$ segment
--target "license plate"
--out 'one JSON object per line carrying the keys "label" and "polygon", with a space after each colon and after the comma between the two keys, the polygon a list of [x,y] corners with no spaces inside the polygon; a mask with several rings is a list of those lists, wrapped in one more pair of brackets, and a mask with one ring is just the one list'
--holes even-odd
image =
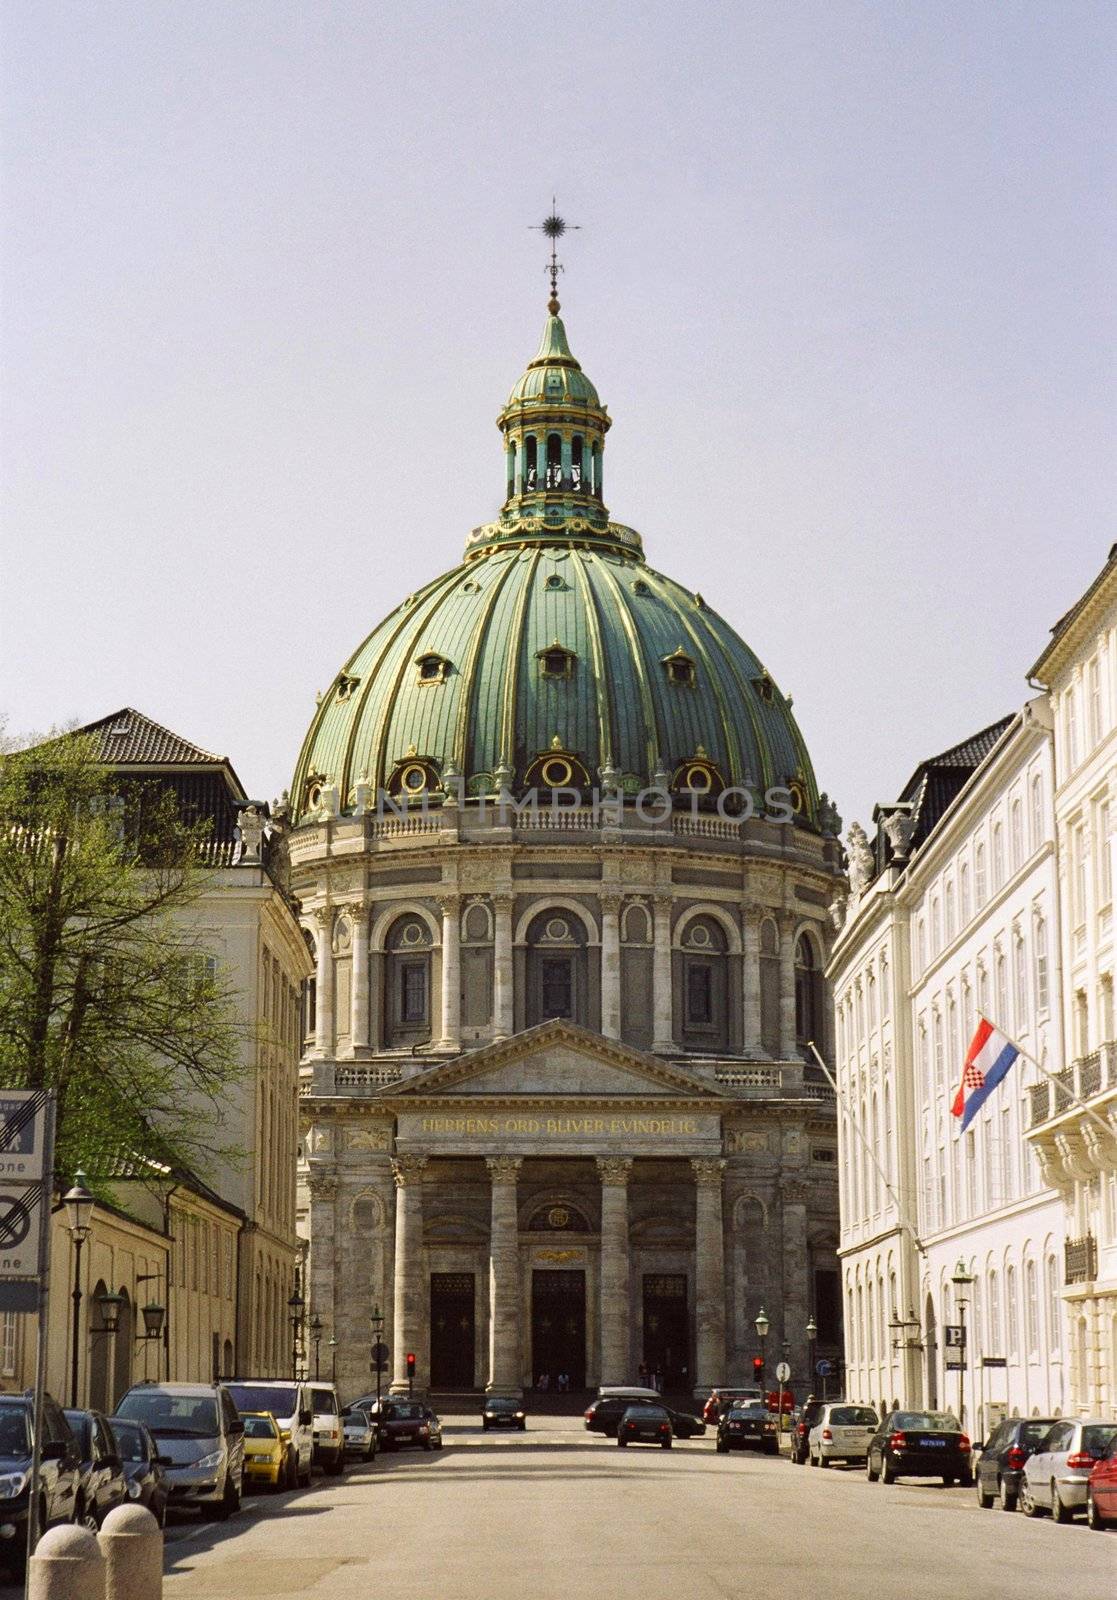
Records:
{"label": "license plate", "polygon": [[925,1439],[920,1442],[923,1447],[938,1448],[946,1448],[946,1441],[942,1439]]}

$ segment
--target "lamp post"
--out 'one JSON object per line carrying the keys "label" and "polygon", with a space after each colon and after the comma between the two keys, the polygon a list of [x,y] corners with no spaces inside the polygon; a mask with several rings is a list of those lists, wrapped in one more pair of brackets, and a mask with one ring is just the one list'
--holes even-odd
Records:
{"label": "lamp post", "polygon": [[964,1293],[974,1282],[973,1276],[967,1271],[964,1260],[960,1256],[951,1280],[954,1285],[960,1332],[960,1364],[958,1369],[959,1383],[959,1423],[965,1425],[965,1403],[964,1396],[965,1374],[968,1362],[965,1316],[967,1301]]}
{"label": "lamp post", "polygon": [[331,1357],[331,1376],[332,1380],[336,1385],[337,1375],[337,1358],[338,1340],[332,1334],[328,1342],[328,1347]]}
{"label": "lamp post", "polygon": [[[813,1314],[809,1318],[805,1331],[808,1347],[808,1367],[807,1392],[812,1393],[815,1375],[816,1359],[817,1326]],[[823,1379],[824,1393],[825,1398],[825,1379]]]}
{"label": "lamp post", "polygon": [[[161,1339],[164,1351],[165,1369],[165,1380],[170,1381],[169,1346],[169,1327],[166,1307],[157,1300],[153,1299],[142,1307],[142,1314],[144,1325],[143,1332],[136,1335],[136,1342],[152,1343]],[[136,1285],[149,1281],[159,1283],[163,1278],[163,1272],[139,1274],[135,1280]],[[147,1369],[145,1356],[145,1374]]]}
{"label": "lamp post", "polygon": [[375,1370],[376,1384],[377,1416],[380,1416],[381,1388],[381,1362],[380,1358],[384,1321],[384,1316],[377,1303],[371,1316],[373,1366]]}
{"label": "lamp post", "polygon": [[297,1382],[300,1356],[300,1337],[305,1309],[305,1302],[300,1292],[297,1277],[294,1288],[287,1302],[292,1335],[291,1355],[292,1367],[292,1379]]}
{"label": "lamp post", "polygon": [[74,1269],[72,1293],[72,1332],[70,1402],[72,1408],[78,1407],[81,1289],[80,1268],[82,1247],[91,1233],[91,1216],[94,1204],[94,1197],[87,1188],[85,1174],[78,1170],[73,1185],[63,1198],[67,1216],[67,1225],[74,1247]]}
{"label": "lamp post", "polygon": [[762,1393],[764,1393],[766,1364],[765,1357],[765,1347],[770,1325],[769,1319],[762,1306],[754,1322],[759,1343],[759,1364],[757,1372]]}
{"label": "lamp post", "polygon": [[324,1324],[316,1312],[311,1318],[309,1324],[309,1330],[314,1346],[314,1377],[317,1382],[320,1378],[320,1350]]}

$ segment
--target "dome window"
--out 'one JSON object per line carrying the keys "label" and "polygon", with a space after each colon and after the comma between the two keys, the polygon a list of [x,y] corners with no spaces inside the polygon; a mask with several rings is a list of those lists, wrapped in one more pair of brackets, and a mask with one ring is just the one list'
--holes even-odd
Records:
{"label": "dome window", "polygon": [[343,673],[339,677],[337,681],[336,696],[338,701],[345,701],[349,699],[360,683],[360,679]]}
{"label": "dome window", "polygon": [[537,756],[528,769],[525,778],[525,787],[549,790],[568,789],[587,789],[590,785],[589,775],[583,763],[573,753],[563,749],[557,734],[550,750]]}
{"label": "dome window", "polygon": [[553,590],[559,590],[565,588],[565,584],[563,579],[558,573],[552,573],[547,578],[545,584],[546,588]]}
{"label": "dome window", "polygon": [[542,675],[549,678],[570,678],[573,674],[576,657],[575,653],[568,649],[555,639],[552,644],[536,654]]}
{"label": "dome window", "polygon": [[793,809],[797,815],[804,816],[807,812],[808,807],[806,785],[800,774],[788,779],[787,788],[791,798],[790,802]]}
{"label": "dome window", "polygon": [[387,788],[390,796],[419,799],[423,795],[440,790],[440,777],[437,769],[431,761],[418,755],[412,746],[403,759],[397,763],[389,778]]}
{"label": "dome window", "polygon": [[693,757],[683,763],[676,769],[672,783],[672,790],[677,793],[686,793],[701,797],[713,798],[725,788],[724,780],[716,766],[709,758],[703,746],[699,744]]}
{"label": "dome window", "polygon": [[753,680],[756,690],[761,699],[767,703],[771,703],[773,699],[774,685],[769,673],[765,672]]}
{"label": "dome window", "polygon": [[452,663],[435,652],[428,652],[415,659],[418,670],[418,680],[421,685],[441,684],[447,679]]}
{"label": "dome window", "polygon": [[683,687],[694,687],[696,682],[695,661],[679,647],[670,655],[662,659],[669,682],[673,685]]}
{"label": "dome window", "polygon": [[650,592],[649,586],[644,579],[639,578],[634,581],[632,587],[635,594],[639,596],[647,596]]}

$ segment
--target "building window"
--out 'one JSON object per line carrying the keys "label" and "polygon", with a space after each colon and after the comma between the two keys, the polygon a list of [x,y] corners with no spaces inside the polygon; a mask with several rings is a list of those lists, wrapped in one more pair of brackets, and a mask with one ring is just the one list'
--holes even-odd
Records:
{"label": "building window", "polygon": [[997,1010],[996,1025],[1003,1029],[1011,1027],[1009,1011],[1007,968],[1003,952],[997,949],[994,956],[995,978],[995,989]]}
{"label": "building window", "polygon": [[1014,1026],[1021,1032],[1026,1031],[1028,1021],[1026,949],[1022,935],[1018,931],[1014,934],[1013,945],[1014,985]]}
{"label": "building window", "polygon": [[1002,1347],[1000,1284],[996,1269],[990,1271],[987,1284],[988,1294],[988,1326],[990,1354],[1003,1354]]}
{"label": "building window", "polygon": [[1038,913],[1034,916],[1033,929],[1035,978],[1035,1000],[1037,1011],[1042,1014],[1049,1009],[1049,989],[1046,921],[1042,914]]}
{"label": "building window", "polygon": [[541,1020],[571,1018],[573,1013],[573,965],[571,959],[565,956],[549,956],[541,959]]}
{"label": "building window", "polygon": [[561,910],[547,910],[537,915],[530,925],[527,938],[528,993],[527,1004],[527,1026],[547,1020],[566,1019],[586,1024],[587,986],[585,930],[580,920]]}
{"label": "building window", "polygon": [[1073,685],[1067,691],[1065,698],[1066,720],[1067,760],[1068,771],[1072,771],[1077,767],[1080,757],[1080,746],[1077,695],[1076,689]]}
{"label": "building window", "polygon": [[963,929],[968,925],[971,913],[970,894],[970,871],[968,863],[962,862],[959,868],[959,884],[960,922]]}
{"label": "building window", "polygon": [[544,677],[557,679],[572,677],[576,658],[575,653],[562,645],[556,638],[549,647],[537,653],[541,673]]}
{"label": "building window", "polygon": [[1096,873],[1097,905],[1099,912],[1110,906],[1112,898],[1112,843],[1110,835],[1110,801],[1106,798],[1098,802],[1095,810],[1094,837],[1097,842]]}
{"label": "building window", "polygon": [[1103,726],[1103,715],[1100,664],[1096,655],[1089,663],[1087,673],[1089,704],[1089,737],[1091,749],[1100,742]]}
{"label": "building window", "polygon": [[428,1021],[427,965],[422,959],[410,959],[399,962],[400,992],[400,1017],[405,1024],[420,1024]]}
{"label": "building window", "polygon": [[451,669],[451,662],[434,652],[428,652],[417,657],[418,681],[422,685],[444,683]]}
{"label": "building window", "polygon": [[975,847],[974,888],[976,904],[979,908],[985,904],[987,890],[986,881],[986,870],[985,847],[983,842],[979,842]]}
{"label": "building window", "polygon": [[728,1014],[728,978],[726,968],[726,939],[720,924],[713,917],[697,917],[688,923],[682,936],[681,977],[684,1039],[705,1048],[729,1048]]}
{"label": "building window", "polygon": [[1061,1349],[1061,1299],[1058,1262],[1055,1255],[1049,1254],[1046,1259],[1045,1268],[1045,1287],[1048,1325],[1047,1332],[1047,1341],[1049,1352],[1053,1354]]}
{"label": "building window", "polygon": [[1019,1358],[1019,1333],[1017,1279],[1015,1266],[1009,1266],[1006,1271],[1005,1286],[1005,1300],[1006,1332],[1009,1358],[1015,1360]]}
{"label": "building window", "polygon": [[679,647],[670,655],[662,659],[670,683],[678,686],[693,687],[696,681],[695,662]]}
{"label": "building window", "polygon": [[387,936],[385,953],[384,1014],[385,1043],[388,1047],[405,1046],[426,1042],[431,1037],[431,969],[432,935],[425,921],[415,914],[405,914],[392,924]]}
{"label": "building window", "polygon": [[0,1315],[0,1376],[10,1378],[16,1376],[18,1322],[16,1313],[7,1311]]}
{"label": "building window", "polygon": [[1004,852],[1003,829],[1002,825],[999,821],[993,824],[992,837],[992,884],[994,892],[1002,886],[1004,879]]}
{"label": "building window", "polygon": [[891,1013],[890,980],[890,970],[887,955],[881,954],[881,1012],[882,1020],[889,1020]]}
{"label": "building window", "polygon": [[1031,807],[1031,847],[1033,851],[1038,850],[1044,842],[1045,832],[1043,821],[1043,779],[1038,773],[1032,778],[1030,787]]}
{"label": "building window", "polygon": [[820,968],[813,942],[805,933],[797,939],[795,955],[795,996],[797,1041],[805,1047],[810,1041],[820,1045],[822,985]]}
{"label": "building window", "polygon": [[936,895],[932,898],[931,909],[931,956],[937,955],[942,948],[940,909],[939,899]]}
{"label": "building window", "polygon": [[1039,1313],[1039,1300],[1036,1265],[1034,1261],[1028,1260],[1025,1264],[1024,1272],[1025,1277],[1026,1333],[1029,1356],[1038,1357],[1040,1346]]}
{"label": "building window", "polygon": [[1024,857],[1023,815],[1021,801],[1017,799],[1012,802],[1010,813],[1010,843],[1012,867],[1013,871],[1018,870]]}
{"label": "building window", "polygon": [[949,944],[953,940],[956,931],[955,918],[955,893],[953,880],[948,880],[944,888],[945,928],[946,939]]}

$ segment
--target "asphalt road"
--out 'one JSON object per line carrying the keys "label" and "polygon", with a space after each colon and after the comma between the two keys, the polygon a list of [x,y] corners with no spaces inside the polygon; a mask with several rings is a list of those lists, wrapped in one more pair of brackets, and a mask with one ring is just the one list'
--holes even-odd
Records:
{"label": "asphalt road", "polygon": [[228,1525],[179,1522],[167,1531],[165,1600],[548,1600],[753,1600],[767,1596],[875,1600],[950,1600],[967,1593],[988,1600],[1016,1600],[1027,1594],[1111,1595],[1117,1570],[1117,1532],[1091,1533],[1081,1520],[1069,1528],[977,1507],[972,1492],[933,1484],[870,1485],[860,1469],[821,1471],[751,1454],[715,1455],[712,1438],[676,1443],[673,1449],[627,1448],[586,1433],[578,1418],[540,1418],[528,1433],[487,1435],[465,1419],[449,1419],[442,1455],[405,1452],[349,1471],[344,1481],[316,1479],[313,1488],[279,1496],[254,1496]]}

